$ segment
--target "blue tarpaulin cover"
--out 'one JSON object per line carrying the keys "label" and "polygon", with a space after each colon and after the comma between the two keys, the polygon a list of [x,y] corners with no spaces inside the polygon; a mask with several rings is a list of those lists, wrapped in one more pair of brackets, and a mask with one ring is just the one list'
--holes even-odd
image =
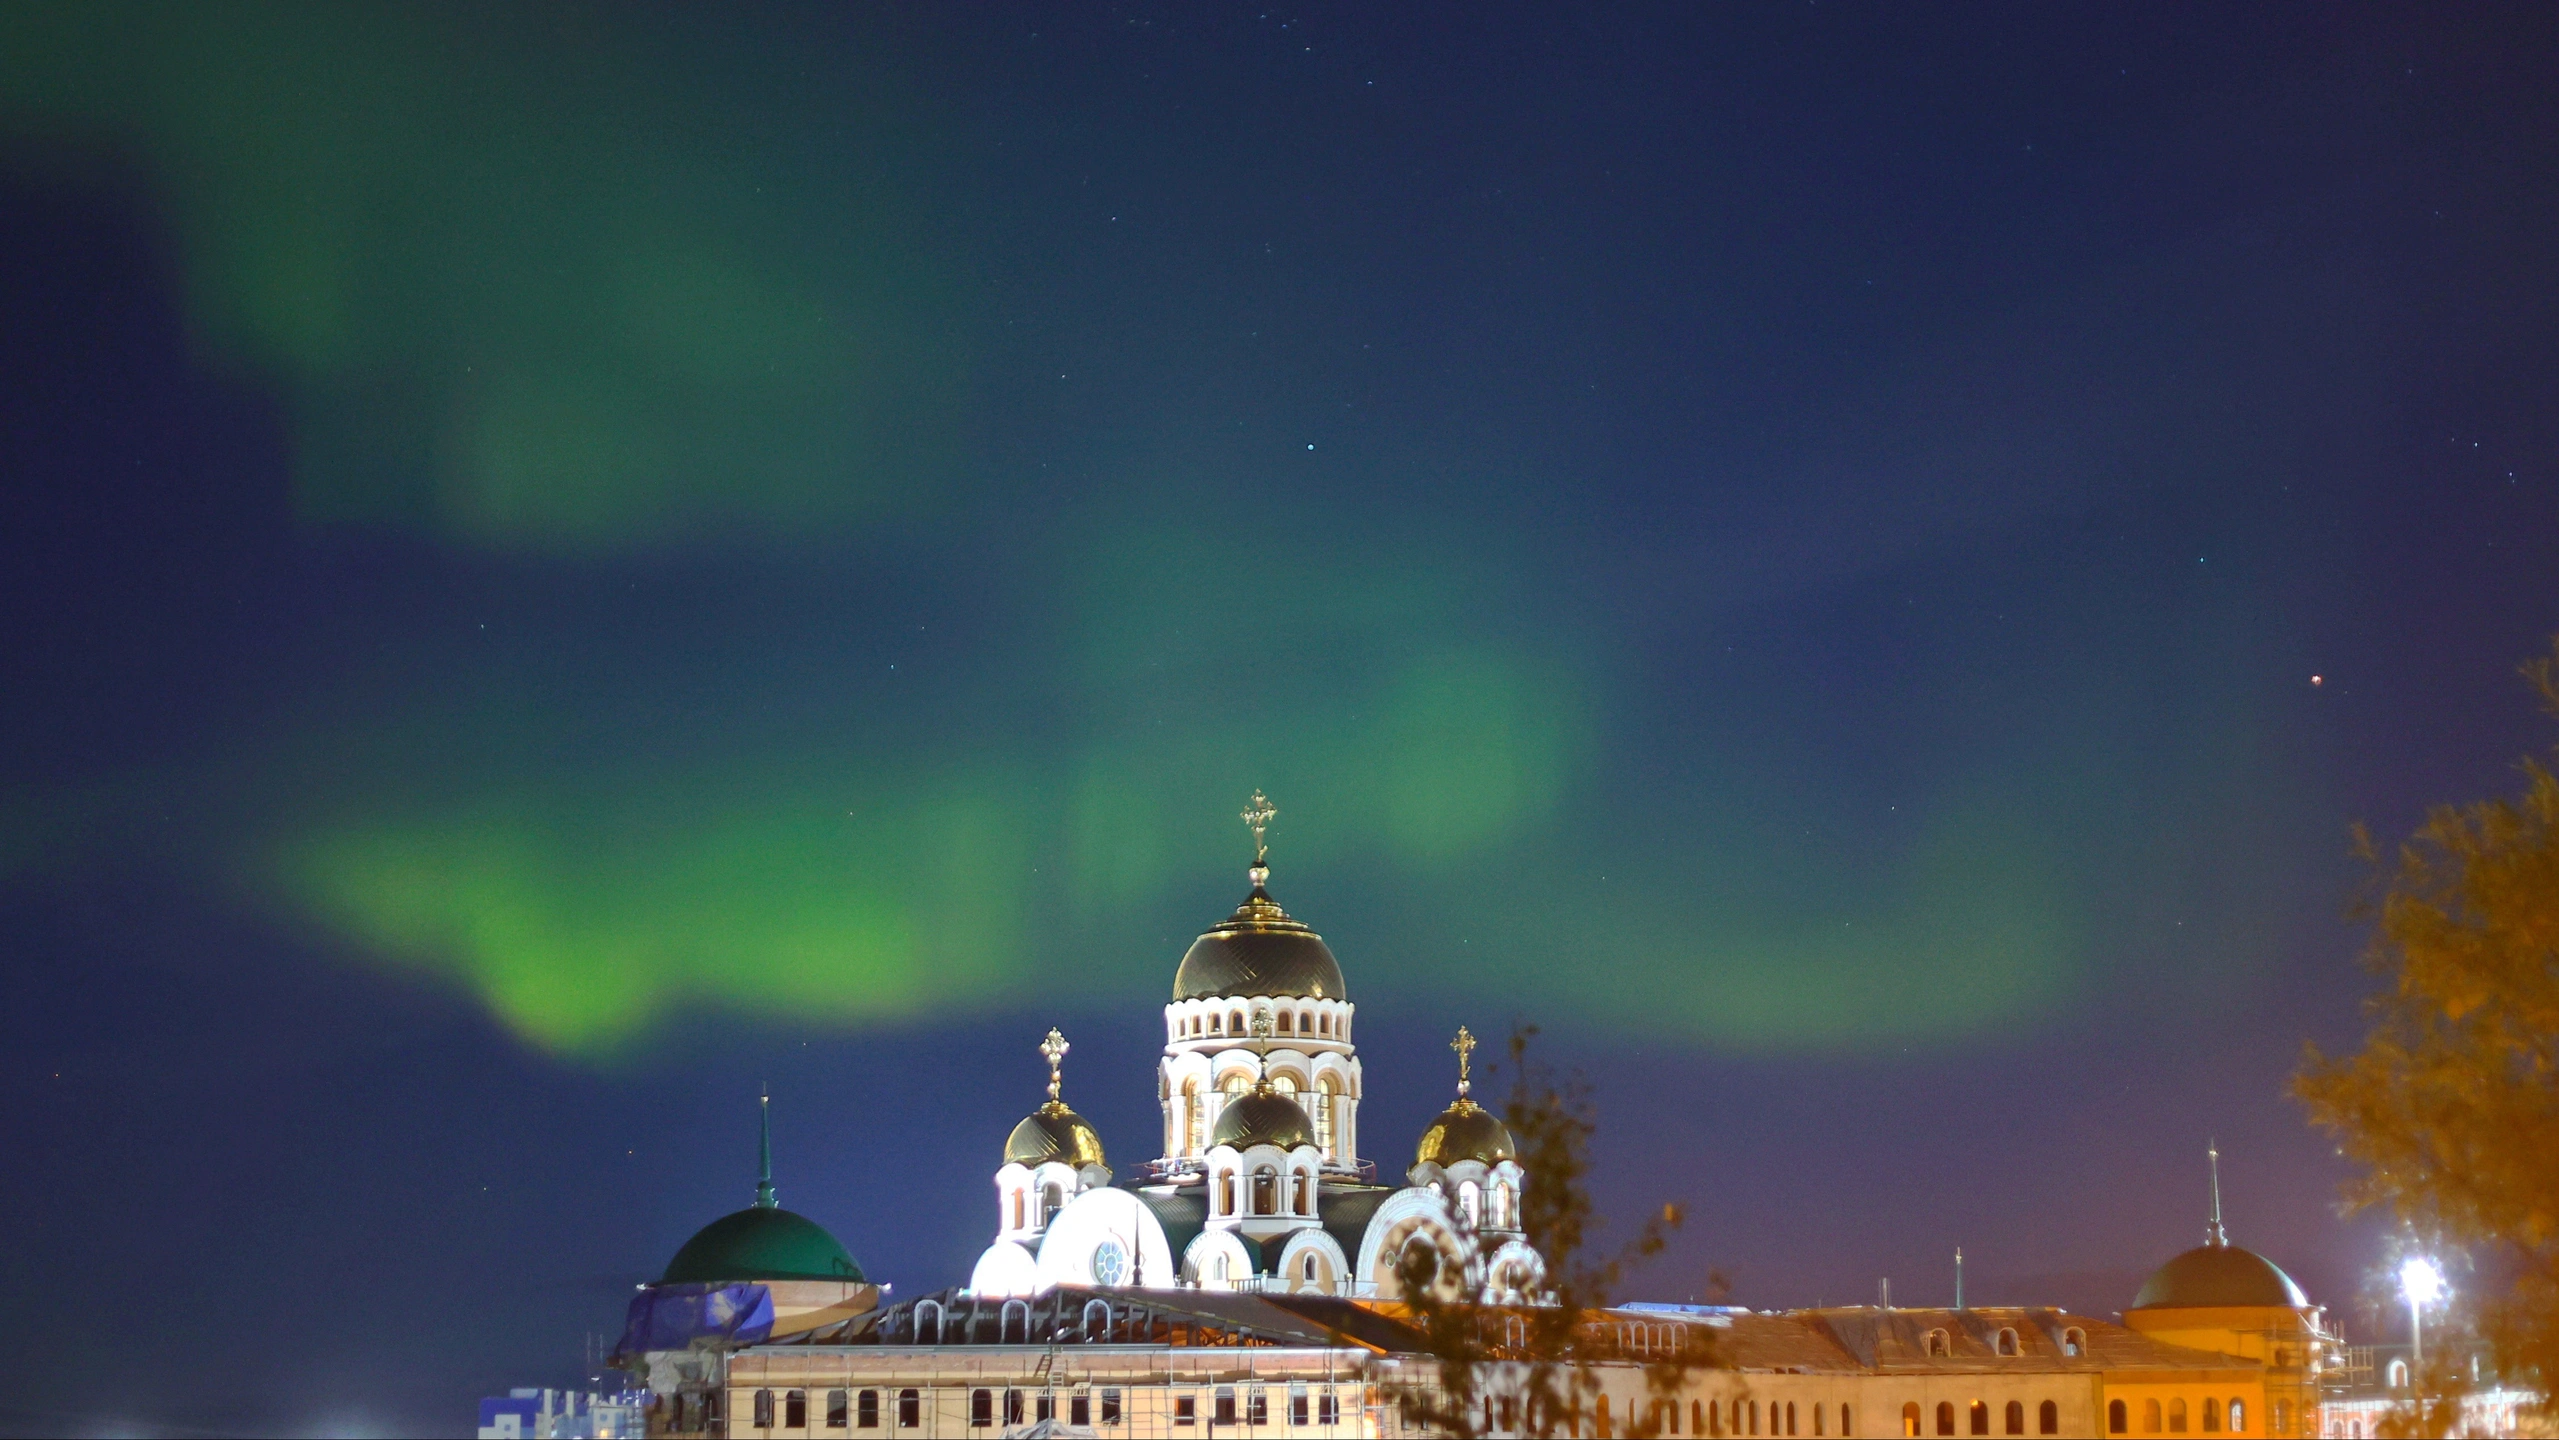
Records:
{"label": "blue tarpaulin cover", "polygon": [[770,1338],[775,1316],[770,1290],[760,1283],[675,1284],[651,1286],[633,1297],[628,1310],[625,1330],[616,1348],[619,1355],[690,1348],[697,1340],[716,1340],[739,1345],[758,1343]]}

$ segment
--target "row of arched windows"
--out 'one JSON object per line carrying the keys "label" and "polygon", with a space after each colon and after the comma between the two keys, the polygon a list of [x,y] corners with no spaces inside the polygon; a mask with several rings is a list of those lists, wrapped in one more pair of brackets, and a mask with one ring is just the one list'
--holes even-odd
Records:
{"label": "row of arched windows", "polygon": [[[1974,1436],[1992,1435],[1992,1410],[1987,1400],[1974,1399],[1962,1414],[1963,1434]],[[2002,1407],[2000,1434],[2011,1436],[2027,1435],[2027,1411],[2024,1402],[2011,1400]],[[2035,1435],[2048,1436],[2060,1434],[2059,1408],[2056,1400],[2042,1400],[2035,1413]],[[1935,1436],[1957,1436],[1958,1410],[1952,1401],[1940,1401],[1934,1408]],[[1902,1435],[1912,1437],[1923,1435],[1923,1409],[1918,1402],[1907,1402],[1902,1409]]]}
{"label": "row of arched windows", "polygon": [[[1348,1040],[1349,1017],[1343,1016],[1337,1037],[1333,1015],[1325,1012],[1282,1010],[1274,1012],[1273,1029],[1276,1036]],[[1194,1014],[1177,1023],[1177,1038],[1222,1037],[1243,1037],[1250,1034],[1246,1013],[1238,1008],[1223,1014],[1213,1012]]]}
{"label": "row of arched windows", "polygon": [[1034,1193],[1026,1188],[1011,1193],[1009,1213],[1012,1230],[1043,1228],[1064,1206],[1066,1197],[1064,1187],[1052,1180]]}
{"label": "row of arched windows", "polygon": [[[2184,1398],[2148,1399],[2140,1401],[2141,1435],[2189,1433],[2189,1406]],[[2200,1433],[2246,1434],[2247,1421],[2245,1399],[2233,1396],[2225,1403],[2217,1397],[2205,1397],[2199,1405]],[[2131,1413],[2127,1400],[2115,1399],[2108,1404],[2108,1433],[2115,1435],[2135,1433],[2130,1427]]]}
{"label": "row of arched windows", "polygon": [[[825,1427],[833,1429],[879,1429],[882,1422],[882,1393],[874,1388],[852,1392],[840,1388],[825,1393]],[[792,1389],[780,1395],[779,1418],[781,1428],[800,1429],[808,1427],[808,1392]],[[910,1388],[897,1391],[897,1427],[915,1429],[921,1422],[920,1391]],[[755,1391],[752,1403],[752,1422],[759,1430],[776,1428],[776,1393],[770,1389]]]}
{"label": "row of arched windows", "polygon": [[[1243,1070],[1228,1072],[1214,1092],[1205,1093],[1197,1076],[1184,1079],[1180,1096],[1182,1154],[1198,1155],[1204,1150],[1214,1111],[1205,1101],[1213,1095],[1220,1106],[1241,1097],[1252,1088],[1253,1077]],[[1313,1142],[1325,1161],[1335,1161],[1335,1100],[1341,1094],[1340,1081],[1328,1072],[1316,1077],[1314,1092],[1300,1102],[1310,1121]],[[1298,1077],[1284,1072],[1271,1073],[1272,1090],[1296,1099],[1300,1094]]]}
{"label": "row of arched windows", "polygon": [[1511,1231],[1518,1228],[1516,1198],[1512,1186],[1506,1181],[1498,1182],[1488,1189],[1474,1180],[1465,1180],[1457,1185],[1458,1210],[1468,1226]]}
{"label": "row of arched windows", "polygon": [[[1727,1402],[1692,1400],[1687,1405],[1688,1434],[1699,1437],[1746,1436],[1825,1436],[1829,1434],[1830,1407],[1818,1401],[1799,1407],[1797,1402],[1765,1401],[1763,1433],[1763,1401],[1737,1398]],[[1682,1435],[1682,1407],[1677,1400],[1654,1400],[1647,1415],[1630,1401],[1624,1418],[1633,1427],[1640,1416],[1649,1421],[1647,1428],[1652,1435]],[[1612,1440],[1618,1423],[1609,1396],[1598,1396],[1593,1413],[1597,1440]],[[1837,1435],[1854,1435],[1852,1406],[1844,1402],[1836,1406]],[[1501,1428],[1510,1428],[1509,1401],[1503,1401]],[[1566,1427],[1578,1435],[1578,1419]],[[1798,1428],[1808,1421],[1809,1431]]]}
{"label": "row of arched windows", "polygon": [[1248,1175],[1232,1172],[1212,1173],[1207,1186],[1211,1217],[1225,1217],[1234,1215],[1315,1217],[1316,1213],[1316,1189],[1312,1172],[1296,1169],[1284,1176],[1270,1165],[1262,1165]]}

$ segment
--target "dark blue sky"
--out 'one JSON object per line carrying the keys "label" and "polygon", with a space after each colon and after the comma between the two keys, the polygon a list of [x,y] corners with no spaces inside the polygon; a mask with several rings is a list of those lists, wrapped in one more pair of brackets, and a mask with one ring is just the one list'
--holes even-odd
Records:
{"label": "dark blue sky", "polygon": [[2361,989],[2346,825],[2403,833],[2428,803],[2497,793],[2551,736],[2513,670],[2559,627],[2557,23],[2546,10],[1869,9],[1829,4],[1568,14],[1544,10],[12,8],[0,37],[0,961],[8,982],[0,1275],[32,1332],[0,1429],[455,1429],[486,1390],[575,1379],[582,1345],[695,1226],[749,1197],[755,1088],[773,1084],[781,1193],[904,1291],[958,1282],[987,1236],[1001,1138],[1040,1094],[1039,1034],[1070,1034],[1069,1093],[1126,1168],[1152,1148],[1158,1013],[1182,947],[1239,894],[1245,795],[1275,796],[1274,890],[1330,939],[1362,1010],[1365,1148],[1391,1171],[1447,1093],[1446,1033],[1529,1021],[1598,1087],[1605,1204],[1688,1203],[1691,1227],[1639,1288],[1677,1299],[1722,1269],[1745,1304],[1948,1297],[1959,1243],[1972,1297],[2110,1310],[2202,1225],[2202,1148],[2221,1138],[2231,1224],[2355,1327],[2382,1236],[2329,1210],[2340,1172],[2281,1092],[2304,1039],[2350,1043]]}

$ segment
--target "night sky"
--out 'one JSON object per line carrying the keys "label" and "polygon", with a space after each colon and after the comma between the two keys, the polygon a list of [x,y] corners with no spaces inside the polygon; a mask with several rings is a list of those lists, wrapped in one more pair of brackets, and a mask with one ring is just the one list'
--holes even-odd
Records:
{"label": "night sky", "polygon": [[2428,803],[2496,794],[2554,734],[2514,672],[2559,622],[2559,11],[1857,6],[1703,8],[187,7],[0,8],[0,1278],[16,1319],[0,1431],[467,1431],[478,1395],[585,1375],[583,1351],[693,1228],[751,1198],[756,1093],[771,1084],[779,1190],[905,1295],[961,1282],[990,1233],[1002,1138],[1042,1096],[1041,1032],[1070,1035],[1065,1089],[1125,1171],[1158,1148],[1153,1062],[1175,961],[1244,891],[1246,797],[1271,794],[1273,892],[1332,942],[1362,1015],[1364,1149],[1395,1173],[1454,1080],[1447,1034],[1539,1024],[1544,1056],[1596,1085],[1604,1207],[1687,1202],[1690,1226],[1634,1291],[1685,1300],[1722,1270],[1738,1303],[1948,1302],[1960,1244],[1972,1300],[2120,1310],[2147,1269],[2202,1235],[2206,1141],[2220,1139],[2230,1227],[2366,1336],[2384,1230],[2331,1211],[2342,1170],[2281,1089],[2305,1039],[2351,1044],[2361,992],[2349,824],[2403,834]]}

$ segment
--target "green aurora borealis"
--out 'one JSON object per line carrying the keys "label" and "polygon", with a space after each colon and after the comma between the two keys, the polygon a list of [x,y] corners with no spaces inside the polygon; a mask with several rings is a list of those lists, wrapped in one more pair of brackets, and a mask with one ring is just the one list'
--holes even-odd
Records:
{"label": "green aurora borealis", "polygon": [[[1581,374],[1599,348],[1545,302],[1452,261],[1451,300],[1500,340],[1561,324],[1560,359],[1490,359],[1403,343],[1325,260],[1403,241],[1316,228],[1277,269],[1180,205],[1252,185],[1184,147],[1241,146],[1290,175],[1282,144],[1252,132],[1108,140],[1117,121],[1069,104],[1042,158],[989,157],[990,121],[807,12],[573,11],[13,7],[0,14],[0,130],[22,169],[113,163],[174,236],[175,283],[201,363],[272,399],[289,444],[291,523],[313,553],[387,553],[430,599],[315,619],[283,683],[165,766],[31,784],[7,806],[22,869],[66,868],[173,811],[177,862],[354,960],[450,976],[536,1046],[606,1060],[704,1007],[823,1026],[1156,995],[1183,943],[1241,893],[1243,797],[1271,792],[1276,894],[1336,941],[1362,1001],[1392,1007],[1480,989],[1541,1018],[1747,1052],[1948,1042],[2138,987],[2156,1003],[2245,983],[2277,941],[2266,898],[2326,880],[2268,852],[2333,849],[2334,807],[2284,758],[2294,641],[2265,604],[2277,561],[2229,577],[2186,552],[2188,529],[2258,545],[2272,527],[2224,492],[2255,456],[2208,385],[2147,381],[2033,434],[2053,387],[1947,404],[1947,380],[2023,324],[2005,313],[1863,364],[1779,442],[1755,421],[1668,464],[1725,497],[1669,523],[1613,499],[1607,415],[1537,402],[1521,371]],[[1735,334],[1796,325],[1737,281],[1706,303]],[[1732,419],[1762,402],[1740,381],[1700,381],[1691,411]],[[1111,239],[1153,204],[1155,241]]]}

